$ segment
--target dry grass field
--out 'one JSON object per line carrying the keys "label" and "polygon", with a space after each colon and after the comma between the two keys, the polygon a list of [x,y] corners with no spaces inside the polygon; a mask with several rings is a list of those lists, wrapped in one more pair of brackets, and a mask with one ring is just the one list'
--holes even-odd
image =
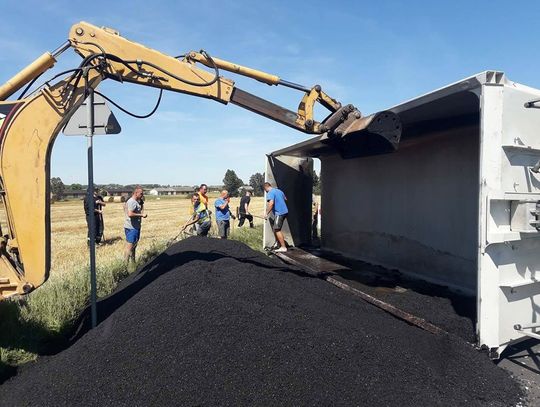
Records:
{"label": "dry grass field", "polygon": [[[9,375],[12,367],[34,359],[43,352],[47,353],[55,343],[62,342],[73,327],[73,323],[88,304],[89,298],[89,266],[87,240],[87,229],[82,200],[76,201],[55,202],[51,207],[52,255],[51,277],[43,286],[23,298],[0,301],[0,381]],[[141,238],[137,252],[137,266],[141,265],[165,249],[168,242],[178,235],[181,227],[189,217],[190,199],[183,197],[146,197],[145,208],[148,217],[143,220]],[[123,225],[124,215],[123,203],[108,203],[104,210],[105,244],[98,246],[96,252],[98,297],[109,295],[128,273],[123,257],[125,241]],[[250,229],[247,223],[239,230],[237,220],[231,230],[231,237],[240,240],[256,249],[262,249],[262,220],[255,218],[255,229]],[[264,204],[263,198],[252,198],[251,213],[262,215]],[[230,205],[234,212],[239,203],[239,198],[233,198]],[[210,200],[212,205],[216,197],[211,195]],[[212,230],[215,236],[216,227],[214,223]]]}
{"label": "dry grass field", "polygon": [[[87,228],[82,201],[55,202],[51,207],[52,231],[52,258],[51,275],[68,273],[88,263]],[[181,227],[189,217],[190,199],[183,197],[157,197],[145,196],[145,212],[149,217],[143,219],[141,237],[137,250],[138,254],[145,252],[153,247],[162,245],[177,235]],[[123,225],[124,221],[124,214],[123,203],[108,203],[104,209],[105,239],[105,244],[97,247],[96,254],[97,267],[109,265],[113,262],[122,260],[125,241]],[[253,197],[250,209],[254,214],[262,215],[264,207],[264,201],[262,197]],[[232,198],[230,206],[234,213],[239,203],[239,198]],[[262,225],[263,220],[255,218],[253,222],[257,225]],[[212,204],[216,197],[211,195],[209,200]],[[246,221],[244,228],[249,226]],[[236,228],[237,222],[232,227]],[[215,235],[215,223],[213,229]]]}

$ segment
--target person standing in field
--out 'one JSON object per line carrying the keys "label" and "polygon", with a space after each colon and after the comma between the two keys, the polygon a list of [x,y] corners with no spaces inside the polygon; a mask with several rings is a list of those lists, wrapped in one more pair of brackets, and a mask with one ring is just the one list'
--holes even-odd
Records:
{"label": "person standing in field", "polygon": [[265,220],[269,218],[277,241],[280,246],[275,252],[286,252],[287,249],[283,234],[281,230],[284,222],[288,214],[288,209],[286,203],[286,197],[284,193],[277,188],[273,188],[269,182],[264,182],[264,189],[266,193],[267,208],[266,209]]}
{"label": "person standing in field", "polygon": [[222,239],[227,239],[230,227],[230,219],[237,219],[232,214],[229,207],[230,199],[229,194],[227,190],[223,190],[220,195],[220,197],[215,201],[214,205],[216,209],[216,220],[218,228],[219,237]]}
{"label": "person standing in field", "polygon": [[184,232],[188,226],[192,225],[196,225],[196,234],[199,236],[207,236],[211,226],[211,222],[209,212],[206,206],[200,201],[200,197],[199,193],[194,193],[192,196],[192,201],[194,209],[194,213],[192,217],[189,221],[185,223],[180,232]]}
{"label": "person standing in field", "polygon": [[96,187],[95,192],[97,200],[96,201],[99,212],[99,227],[98,227],[96,232],[99,237],[99,244],[103,244],[105,240],[104,237],[104,226],[103,209],[106,204],[104,200],[103,196],[99,195],[99,189],[97,188]]}
{"label": "person standing in field", "polygon": [[[198,193],[198,198],[199,196],[198,202],[203,204],[205,208],[205,209],[209,211],[207,213],[209,217],[211,214],[211,212],[207,209],[209,209],[209,199],[207,195],[208,188],[206,184],[205,185],[204,183],[200,185]],[[198,230],[200,225],[197,221],[194,225],[196,231],[199,236]],[[192,213],[194,217],[196,214],[196,212],[192,207],[193,210]],[[206,232],[205,236],[206,236],[208,232]],[[210,216],[209,219],[211,220]]]}
{"label": "person standing in field", "polygon": [[[187,223],[195,219],[196,213],[196,209],[199,204],[200,200],[200,196],[199,196],[198,192],[194,192],[191,197],[191,204],[188,208],[189,218],[186,222]],[[192,223],[191,225],[190,223],[189,233],[192,234],[196,234],[197,230],[197,225],[196,223]],[[186,229],[184,228],[180,230],[182,232]]]}
{"label": "person standing in field", "polygon": [[136,247],[140,238],[141,226],[142,218],[146,218],[148,216],[143,213],[144,200],[141,206],[141,201],[144,195],[142,189],[139,185],[135,189],[132,195],[125,204],[125,211],[126,215],[124,225],[126,239],[125,256],[126,264],[131,261],[135,262],[135,257]]}
{"label": "person standing in field", "polygon": [[87,195],[83,201],[86,218],[88,229],[88,243],[90,240],[90,221],[91,211],[94,218],[94,224],[95,228],[94,232],[94,236],[96,244],[100,244],[102,240],[104,228],[103,223],[103,217],[102,215],[103,211],[102,207],[106,205],[102,197],[98,193],[98,189],[95,187],[92,198],[89,203]]}
{"label": "person standing in field", "polygon": [[242,227],[246,219],[249,221],[250,228],[254,228],[253,220],[253,216],[250,214],[249,209],[251,193],[250,191],[246,191],[244,196],[242,197],[240,201],[240,205],[238,213],[239,217],[239,222],[238,227]]}
{"label": "person standing in field", "polygon": [[201,184],[199,188],[199,194],[198,192],[200,202],[206,206],[207,209],[209,206],[209,199],[207,195],[208,188],[206,184]]}
{"label": "person standing in field", "polygon": [[141,206],[141,211],[145,210],[144,209],[145,198],[144,196],[144,192],[143,190],[138,200],[138,202]]}

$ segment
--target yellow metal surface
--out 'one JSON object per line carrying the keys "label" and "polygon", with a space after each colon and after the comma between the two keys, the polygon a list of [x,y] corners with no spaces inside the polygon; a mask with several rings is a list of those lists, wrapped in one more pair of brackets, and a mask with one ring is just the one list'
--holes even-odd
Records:
{"label": "yellow metal surface", "polygon": [[341,103],[332,98],[324,92],[322,90],[320,91],[319,92],[319,99],[318,97],[319,102],[328,108],[329,110],[334,111],[338,110],[341,106]]}
{"label": "yellow metal surface", "polygon": [[313,130],[317,130],[315,129],[320,124],[314,121],[314,105],[317,100],[319,96],[319,92],[313,87],[310,92],[304,95],[299,105],[298,110],[298,114],[297,123],[304,126],[306,121],[311,121]]}
{"label": "yellow metal surface", "polygon": [[208,60],[206,56],[198,52],[191,51],[188,55],[187,60],[191,60],[199,62],[208,67],[213,68],[212,60],[218,68],[241,75],[252,78],[264,83],[271,85],[278,85],[280,81],[279,77],[262,71],[236,64],[228,61],[213,57],[211,57],[212,61]]}
{"label": "yellow metal surface", "polygon": [[[229,102],[235,82],[228,79],[221,78],[211,85],[203,86],[214,79],[214,74],[199,68],[193,65],[126,39],[110,29],[102,29],[85,22],[80,22],[72,27],[69,34],[69,39],[75,49],[81,56],[86,57],[92,54],[105,52],[119,57],[127,61],[132,70],[122,63],[109,60],[110,64],[109,73],[115,76],[120,76],[122,80],[140,84],[213,99],[225,103]],[[133,71],[140,71],[137,60],[150,62],[163,70],[174,74],[177,78],[173,77],[154,67],[144,64],[140,67],[149,75],[145,77],[138,75]],[[201,86],[194,86],[177,79],[178,77],[184,80],[193,82]]]}
{"label": "yellow metal surface", "polygon": [[[66,82],[62,81],[52,87],[39,92],[34,96],[23,101],[6,124],[3,134],[0,150],[0,175],[3,186],[5,207],[9,224],[9,231],[2,231],[9,235],[7,253],[18,251],[18,257],[12,254],[12,259],[21,263],[24,269],[18,269],[3,256],[0,265],[0,280],[9,281],[9,284],[0,284],[0,295],[4,297],[16,293],[20,294],[28,292],[42,284],[47,279],[50,268],[50,155],[55,138],[69,116],[83,101],[83,80],[73,92],[71,102],[66,106],[68,94],[62,91]],[[94,71],[89,74],[90,86],[95,87],[101,80],[100,75]]]}
{"label": "yellow metal surface", "polygon": [[0,87],[0,101],[6,100],[10,96],[26,84],[39,75],[52,67],[56,61],[50,53],[46,52],[25,68],[10,79]]}
{"label": "yellow metal surface", "polygon": [[5,256],[0,256],[0,298],[6,298],[24,291],[24,287],[21,283],[20,276],[16,272],[13,267]]}
{"label": "yellow metal surface", "polygon": [[298,107],[298,117],[296,121],[300,125],[311,129],[315,133],[320,133],[319,126],[320,128],[321,123],[317,122],[314,117],[314,106],[316,102],[320,102],[324,106],[333,112],[340,108],[341,104],[328,96],[328,95],[321,90],[319,86],[315,86],[309,91],[311,92],[305,94]]}

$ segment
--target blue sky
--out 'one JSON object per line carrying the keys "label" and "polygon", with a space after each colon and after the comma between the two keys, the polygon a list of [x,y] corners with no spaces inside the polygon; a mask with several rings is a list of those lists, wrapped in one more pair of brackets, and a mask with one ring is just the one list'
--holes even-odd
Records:
{"label": "blue sky", "polygon": [[[51,51],[65,41],[71,25],[82,20],[101,26],[113,27],[127,38],[172,55],[202,49],[218,57],[275,74],[284,79],[309,86],[320,84],[326,92],[343,103],[352,103],[365,113],[375,112],[489,68],[504,71],[510,79],[540,89],[540,50],[537,29],[540,23],[540,2],[474,1],[312,1],[308,2],[276,1],[144,1],[116,2],[99,0],[76,5],[71,1],[4,1],[2,5],[2,23],[0,27],[0,84],[45,51]],[[234,169],[246,183],[252,173],[264,171],[264,153],[304,140],[308,136],[232,105],[225,106],[212,101],[174,93],[166,93],[158,113],[149,119],[137,120],[114,109],[123,129],[121,135],[95,137],[95,182],[102,183],[220,184],[227,168]],[[59,135],[53,149],[52,175],[61,177],[65,184],[86,182],[86,142],[84,138]],[[159,91],[129,84],[103,83],[99,90],[131,111],[146,114],[153,106]],[[223,76],[234,79],[238,87],[295,110],[302,94],[285,88],[272,87],[224,72]],[[60,58],[55,71],[76,66],[80,59],[69,51]]]}

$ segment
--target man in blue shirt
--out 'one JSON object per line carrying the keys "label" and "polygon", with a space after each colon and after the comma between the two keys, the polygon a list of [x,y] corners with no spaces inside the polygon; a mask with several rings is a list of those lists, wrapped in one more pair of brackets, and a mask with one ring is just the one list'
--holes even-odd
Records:
{"label": "man in blue shirt", "polygon": [[229,195],[227,190],[223,190],[219,196],[221,197],[216,200],[214,205],[216,209],[216,220],[218,227],[218,231],[220,239],[226,239],[230,228],[230,218],[236,219],[234,215],[232,215],[229,205],[230,200]]}
{"label": "man in blue shirt", "polygon": [[273,223],[271,222],[276,239],[280,246],[275,252],[286,252],[287,248],[282,231],[283,224],[288,214],[288,209],[286,203],[286,197],[284,193],[277,188],[273,188],[269,182],[264,183],[264,188],[266,195],[267,206],[265,219],[268,219],[271,213],[273,214]]}

